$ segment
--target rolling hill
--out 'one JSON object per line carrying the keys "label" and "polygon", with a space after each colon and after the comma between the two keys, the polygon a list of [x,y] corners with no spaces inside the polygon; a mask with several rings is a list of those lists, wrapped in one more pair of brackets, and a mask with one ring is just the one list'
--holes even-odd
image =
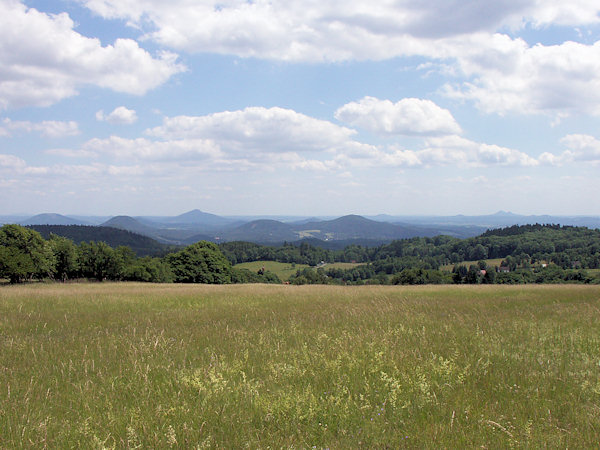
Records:
{"label": "rolling hill", "polygon": [[39,214],[21,222],[20,221],[20,225],[26,226],[31,225],[87,225],[88,223],[84,221],[79,220],[59,214],[53,213],[45,213],[43,214]]}
{"label": "rolling hill", "polygon": [[[133,232],[149,237],[163,244],[174,245],[184,245],[196,242],[199,240],[214,240],[211,236],[205,233],[201,233],[201,228],[187,227],[180,227],[173,225],[159,224],[148,220],[143,223],[138,219],[128,216],[115,216],[99,226],[116,228]],[[152,223],[154,226],[148,225]]]}
{"label": "rolling hill", "polygon": [[298,233],[293,230],[292,226],[275,220],[256,220],[224,232],[220,236],[223,241],[245,241],[261,243],[271,243],[298,240]]}
{"label": "rolling hill", "polygon": [[195,209],[177,216],[167,218],[160,221],[160,223],[171,224],[176,224],[197,225],[216,228],[217,227],[223,227],[234,223],[234,220],[225,218],[217,215],[201,211],[197,209]]}
{"label": "rolling hill", "polygon": [[100,226],[105,227],[110,227],[129,231],[145,235],[147,236],[155,234],[159,229],[144,224],[140,222],[132,217],[123,215],[121,216],[116,216],[101,224]]}
{"label": "rolling hill", "polygon": [[390,240],[416,236],[417,232],[414,227],[404,227],[384,222],[379,222],[368,219],[358,215],[348,215],[336,219],[327,221],[311,222],[296,227],[296,231],[298,231],[302,237],[315,237],[324,240],[372,239],[383,240]]}
{"label": "rolling hill", "polygon": [[333,220],[315,221],[304,223],[293,223],[289,224],[274,220],[256,220],[224,232],[220,235],[221,241],[234,241],[239,240],[260,243],[280,243],[285,241],[292,242],[300,240],[309,240],[313,242],[324,242],[342,241],[348,243],[354,242],[379,244],[393,240],[421,236],[433,236],[441,234],[439,229],[435,227],[427,227],[412,225],[399,225],[371,220],[358,215],[348,215]]}
{"label": "rolling hill", "polygon": [[64,225],[32,225],[27,227],[39,232],[47,240],[51,234],[65,237],[72,240],[77,244],[90,241],[103,242],[114,248],[122,245],[130,247],[138,256],[157,255],[162,255],[168,251],[169,247],[149,237],[138,234],[125,230],[110,227],[100,226]]}

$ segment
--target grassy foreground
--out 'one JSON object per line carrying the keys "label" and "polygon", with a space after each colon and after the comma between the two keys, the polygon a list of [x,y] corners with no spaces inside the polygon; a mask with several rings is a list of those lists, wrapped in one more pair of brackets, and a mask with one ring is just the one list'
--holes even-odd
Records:
{"label": "grassy foreground", "polygon": [[0,448],[45,447],[118,448],[261,447],[328,448],[385,447],[397,448],[528,447],[597,447],[600,441],[600,293],[599,286],[349,287],[317,286],[226,286],[122,284],[53,285],[0,288]]}

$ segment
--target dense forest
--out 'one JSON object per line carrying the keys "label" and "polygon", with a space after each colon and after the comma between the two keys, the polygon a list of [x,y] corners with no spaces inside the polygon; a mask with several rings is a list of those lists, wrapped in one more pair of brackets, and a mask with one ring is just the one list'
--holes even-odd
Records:
{"label": "dense forest", "polygon": [[256,274],[245,270],[235,269],[215,244],[202,241],[170,253],[162,257],[138,257],[130,247],[121,245],[113,248],[103,242],[82,242],[77,245],[70,239],[52,234],[46,240],[35,230],[17,225],[4,225],[0,230],[0,277],[8,280],[11,284],[34,280],[52,280],[63,281],[79,279],[125,281],[204,283],[228,283],[261,282],[268,283],[281,282],[274,274]]}
{"label": "dense forest", "polygon": [[[326,265],[320,269],[299,271],[291,282],[302,283],[342,283],[346,284],[377,283],[411,284],[448,283],[599,282],[586,269],[600,269],[600,230],[593,230],[583,227],[534,224],[490,230],[477,237],[462,239],[444,236],[403,239],[376,247],[348,246],[342,250],[327,250],[306,244],[271,247],[241,242],[223,243],[220,248],[232,263],[260,260],[301,263],[316,266],[321,263],[346,262],[365,263],[351,269],[327,269]],[[490,266],[485,260],[503,259],[497,266]],[[439,270],[449,264],[454,266],[452,272]]]}
{"label": "dense forest", "polygon": [[[129,246],[119,245],[114,248],[102,241],[79,242],[49,233],[46,240],[35,230],[15,225],[6,225],[0,228],[0,277],[13,283],[31,280],[65,280],[82,279],[163,282],[210,283],[281,282],[275,275],[266,271],[253,272],[233,267],[237,263],[256,261],[276,261],[286,263],[306,264],[310,267],[298,271],[289,281],[296,284],[330,283],[339,284],[513,283],[550,283],[563,282],[600,283],[598,271],[588,269],[600,269],[600,231],[581,227],[535,224],[490,230],[477,237],[462,239],[444,236],[405,239],[374,247],[350,245],[341,250],[325,249],[305,242],[278,246],[268,246],[244,242],[231,242],[218,245],[203,241],[181,248],[173,248],[164,256],[138,256]],[[356,263],[352,269],[327,268],[327,264],[336,262]]]}
{"label": "dense forest", "polygon": [[66,237],[71,240],[76,244],[92,241],[97,242],[103,242],[114,248],[121,246],[129,247],[138,256],[163,256],[176,247],[162,244],[147,236],[142,235],[122,229],[105,226],[67,225],[27,225],[27,227],[39,232],[43,238],[48,239],[53,235]]}

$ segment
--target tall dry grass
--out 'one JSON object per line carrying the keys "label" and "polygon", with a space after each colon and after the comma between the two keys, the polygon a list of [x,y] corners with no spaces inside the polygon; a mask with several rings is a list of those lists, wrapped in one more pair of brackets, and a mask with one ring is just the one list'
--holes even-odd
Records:
{"label": "tall dry grass", "polygon": [[230,285],[225,286],[120,284],[92,284],[11,286],[0,288],[0,448],[45,447],[123,448],[208,447],[394,447],[552,447],[587,448],[599,445],[600,431],[600,287],[579,286],[367,287]]}

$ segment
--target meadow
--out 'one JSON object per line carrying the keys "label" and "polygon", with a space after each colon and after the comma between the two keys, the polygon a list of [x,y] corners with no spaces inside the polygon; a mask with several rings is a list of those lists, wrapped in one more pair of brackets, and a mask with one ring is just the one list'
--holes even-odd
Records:
{"label": "meadow", "polygon": [[309,267],[307,264],[299,264],[285,263],[273,261],[253,261],[251,262],[239,263],[234,266],[235,268],[246,269],[256,273],[256,272],[262,268],[273,273],[278,276],[281,281],[286,281],[299,270]]}
{"label": "meadow", "polygon": [[126,283],[10,285],[0,288],[0,448],[264,448],[385,448],[543,447],[578,448],[598,447],[600,438],[600,286],[567,285],[545,286],[371,286],[161,285]]}
{"label": "meadow", "polygon": [[[500,267],[503,260],[503,258],[497,258],[495,259],[486,259],[484,260],[489,267]],[[440,270],[448,272],[452,272],[453,268],[454,268],[455,264],[445,264],[440,267]],[[479,261],[464,261],[458,264],[468,267],[472,265],[477,265]]]}
{"label": "meadow", "polygon": [[[298,264],[286,263],[264,260],[266,261],[256,261],[236,264],[234,267],[242,269],[247,269],[253,272],[256,272],[262,268],[275,274],[283,281],[287,281],[291,276],[296,274],[297,271],[310,267],[308,264]],[[342,269],[351,269],[360,265],[359,263],[353,263],[338,262],[334,263],[328,263],[322,266],[326,270],[331,268]]]}

